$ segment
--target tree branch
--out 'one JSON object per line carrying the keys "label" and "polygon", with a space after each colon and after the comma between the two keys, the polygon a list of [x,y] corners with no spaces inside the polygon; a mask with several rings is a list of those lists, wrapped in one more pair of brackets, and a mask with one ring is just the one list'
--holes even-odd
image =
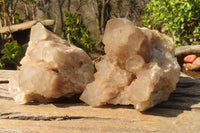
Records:
{"label": "tree branch", "polygon": [[17,1],[12,5],[14,5],[12,11],[13,9],[13,14],[15,14],[17,5],[19,0],[15,0]]}

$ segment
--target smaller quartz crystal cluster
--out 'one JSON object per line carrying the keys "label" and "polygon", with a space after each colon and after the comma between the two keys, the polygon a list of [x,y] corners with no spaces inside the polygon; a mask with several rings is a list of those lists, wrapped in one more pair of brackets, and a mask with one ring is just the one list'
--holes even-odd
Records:
{"label": "smaller quartz crystal cluster", "polygon": [[105,45],[105,52],[106,54],[100,62],[96,64],[97,72],[95,75],[95,80],[91,83],[89,83],[84,91],[81,96],[80,99],[92,106],[98,106],[106,104],[116,104],[127,105],[132,104],[137,110],[142,111],[152,107],[157,104],[167,100],[171,92],[176,89],[176,84],[178,81],[180,73],[180,67],[177,60],[174,56],[174,48],[172,40],[166,36],[156,31],[145,28],[140,28],[136,27],[133,23],[126,19],[119,18],[117,19],[112,19],[107,23],[104,36],[103,41]]}
{"label": "smaller quartz crystal cluster", "polygon": [[76,94],[80,94],[85,88],[88,83],[94,80],[93,73],[93,65],[91,60],[89,56],[81,49],[69,44],[68,43],[46,29],[41,23],[37,23],[36,25],[31,28],[31,31],[29,45],[27,49],[25,57],[21,61],[22,66],[21,66],[19,71],[10,79],[9,84],[9,90],[13,95],[15,101],[20,104],[24,104],[29,103],[35,101],[44,102],[48,102],[60,97],[70,97]]}

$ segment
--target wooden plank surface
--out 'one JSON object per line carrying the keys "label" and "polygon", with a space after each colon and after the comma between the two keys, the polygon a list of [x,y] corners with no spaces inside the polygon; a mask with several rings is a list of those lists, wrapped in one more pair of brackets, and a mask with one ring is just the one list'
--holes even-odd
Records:
{"label": "wooden plank surface", "polygon": [[16,72],[17,71],[11,70],[0,70],[0,83],[4,83],[7,82],[8,84],[8,80],[12,74]]}
{"label": "wooden plank surface", "polygon": [[180,77],[180,81],[177,85],[177,89],[171,95],[168,101],[161,104],[145,112],[141,113],[132,108],[134,106],[120,106],[108,105],[97,108],[90,107],[84,103],[65,103],[61,101],[53,103],[45,104],[19,105],[13,101],[12,96],[7,92],[8,86],[8,78],[16,71],[5,71],[1,70],[0,73],[0,133],[33,133],[42,132],[47,133],[51,132],[55,133],[72,132],[89,132],[93,133],[104,132],[137,132],[141,133],[152,132],[158,132],[162,133],[166,132],[187,133],[196,133],[200,132],[200,80],[196,80],[188,77]]}

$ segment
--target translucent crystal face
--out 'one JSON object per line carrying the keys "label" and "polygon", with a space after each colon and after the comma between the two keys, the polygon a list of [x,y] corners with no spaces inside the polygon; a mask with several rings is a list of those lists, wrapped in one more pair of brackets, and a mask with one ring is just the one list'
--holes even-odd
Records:
{"label": "translucent crystal face", "polygon": [[110,60],[111,62],[119,64],[122,67],[124,67],[125,59],[126,59],[134,55],[140,55],[147,63],[151,57],[151,53],[150,49],[149,40],[140,29],[139,29],[131,22],[125,19],[111,19],[107,24],[104,35],[103,40],[103,41],[105,44],[105,50],[106,54]]}
{"label": "translucent crystal face", "polygon": [[80,99],[89,104],[93,106],[98,106],[109,103],[112,104],[122,104],[126,105],[130,104],[134,105],[137,110],[143,111],[163,101],[167,100],[169,95],[175,88],[178,81],[180,72],[180,68],[174,56],[174,51],[173,42],[167,36],[163,35],[156,31],[150,30],[146,28],[140,28],[136,27],[133,23],[126,19],[119,19],[117,18],[109,20],[106,26],[105,33],[103,39],[105,46],[105,50],[106,54],[100,62],[96,64],[97,72],[95,75],[95,79],[92,83],[88,84],[82,95]]}
{"label": "translucent crystal face", "polygon": [[87,54],[81,49],[71,45],[46,29],[42,24],[39,23],[32,27],[30,37],[29,45],[25,56],[21,62],[22,65],[19,72],[16,73],[10,80],[10,87],[9,92],[13,94],[15,101],[21,104],[29,103],[35,100],[42,102],[47,102],[53,99],[61,97],[70,97],[76,94],[80,93],[85,89],[86,85],[94,79],[93,74],[93,65],[91,60]]}

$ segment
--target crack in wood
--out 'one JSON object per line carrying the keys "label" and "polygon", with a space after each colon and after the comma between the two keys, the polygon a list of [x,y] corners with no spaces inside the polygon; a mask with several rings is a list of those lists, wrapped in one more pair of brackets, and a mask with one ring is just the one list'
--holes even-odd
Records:
{"label": "crack in wood", "polygon": [[3,83],[9,83],[9,81],[7,80],[0,80],[0,84]]}
{"label": "crack in wood", "polygon": [[51,121],[55,120],[59,121],[73,119],[78,119],[80,118],[65,116],[31,116],[19,115],[22,113],[16,112],[9,112],[5,113],[0,113],[0,119],[10,119],[14,120],[12,119],[17,120],[27,120],[42,121],[40,120],[45,121]]}
{"label": "crack in wood", "polygon": [[41,121],[55,121],[53,120],[59,121],[68,120],[71,119],[66,116],[48,116],[50,117],[42,116],[19,116],[21,115],[17,116],[3,115],[5,116],[0,116],[0,119],[5,119],[20,120],[26,120]]}
{"label": "crack in wood", "polygon": [[17,114],[21,114],[18,112],[8,112],[6,113],[0,113],[0,116],[10,115]]}
{"label": "crack in wood", "polygon": [[0,119],[10,119],[14,120],[12,119],[17,120],[27,120],[42,121],[60,121],[69,120],[84,119],[106,119],[104,120],[108,119],[112,119],[111,118],[107,118],[91,117],[86,117],[72,116],[68,117],[70,116],[22,116],[18,115],[20,116],[16,116],[2,115],[4,116],[0,116]]}
{"label": "crack in wood", "polygon": [[0,99],[13,100],[13,98],[4,96],[0,96]]}
{"label": "crack in wood", "polygon": [[75,116],[67,116],[69,115],[63,116],[32,116],[16,115],[17,114],[21,114],[18,112],[10,112],[6,113],[1,113],[0,115],[0,119],[21,120],[25,120],[40,121],[58,121],[73,120],[87,119],[92,120],[112,120],[119,121],[134,122],[134,120],[127,120],[129,121],[125,120],[118,119],[99,117],[91,117]]}

